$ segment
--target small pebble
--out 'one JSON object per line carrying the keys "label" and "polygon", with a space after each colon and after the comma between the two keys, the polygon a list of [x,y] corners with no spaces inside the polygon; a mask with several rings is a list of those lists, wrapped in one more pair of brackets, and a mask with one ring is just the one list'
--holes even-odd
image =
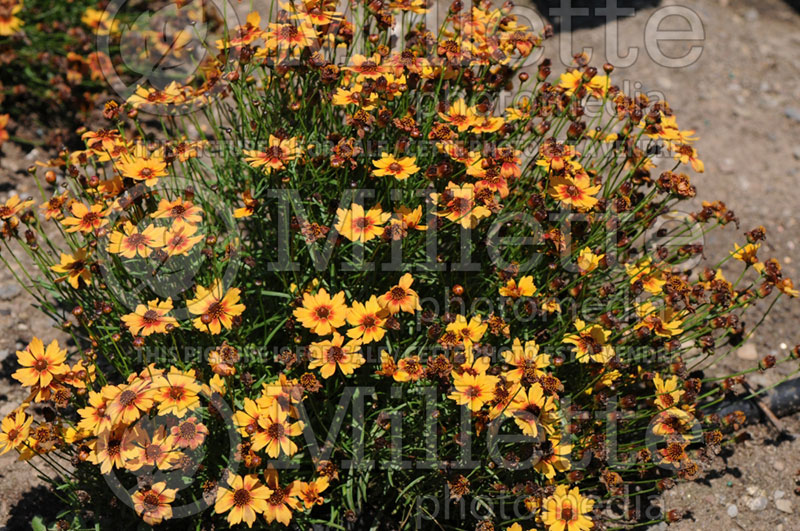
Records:
{"label": "small pebble", "polygon": [[785,513],[792,514],[793,512],[792,501],[782,498],[775,501],[775,506],[776,504],[777,509]]}
{"label": "small pebble", "polygon": [[778,500],[784,497],[785,496],[785,492],[781,490],[776,490],[773,495],[774,500]]}
{"label": "small pebble", "polygon": [[760,496],[755,498],[754,498],[748,503],[748,507],[751,511],[755,512],[759,512],[767,508],[768,504],[768,499],[764,496]]}
{"label": "small pebble", "polygon": [[783,471],[785,468],[784,462],[780,461],[777,460],[773,462],[773,468],[777,471]]}
{"label": "small pebble", "polygon": [[729,517],[734,518],[738,515],[738,509],[737,505],[733,504],[732,504],[727,507],[727,513]]}

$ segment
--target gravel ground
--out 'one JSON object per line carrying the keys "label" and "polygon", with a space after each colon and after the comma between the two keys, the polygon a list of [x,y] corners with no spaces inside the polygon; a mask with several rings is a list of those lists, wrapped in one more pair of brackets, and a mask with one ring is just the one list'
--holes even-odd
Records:
{"label": "gravel ground", "polygon": [[[663,1],[659,8],[641,9],[618,23],[619,50],[634,46],[641,50],[633,66],[616,70],[614,80],[628,92],[662,93],[675,109],[682,129],[696,129],[700,139],[696,145],[706,165],[706,173],[695,179],[699,198],[724,201],[741,219],[741,229],[731,227],[710,236],[705,243],[708,256],[720,256],[742,240],[742,232],[763,224],[769,231],[763,254],[778,257],[787,273],[800,283],[797,204],[800,200],[800,57],[800,17],[797,10],[798,2],[729,0],[682,0],[678,2]],[[698,529],[799,530],[800,497],[794,494],[800,441],[777,436],[773,428],[759,424],[747,430],[751,438],[716,458],[705,480],[680,485],[663,495],[664,508],[687,511],[685,519],[669,527],[680,531]],[[66,342],[66,337],[51,329],[52,323],[32,307],[32,298],[18,289],[11,273],[0,267],[0,415],[6,415],[23,397],[10,378],[15,359],[14,351],[28,342],[35,333]],[[674,57],[685,55],[690,46],[702,45],[702,56],[685,69],[660,66],[644,48],[646,24],[659,9],[676,5],[685,6],[698,15],[704,26],[705,38],[697,43],[670,43],[661,50]],[[32,514],[54,507],[51,496],[30,468],[9,454],[0,457],[0,525],[5,529],[26,529]],[[779,303],[741,355],[730,356],[717,370],[741,370],[767,354],[779,354],[800,341],[797,329],[800,305],[787,300]],[[33,184],[25,176],[25,168],[45,153],[33,153],[9,143],[2,147],[4,156],[0,170],[0,200],[10,193],[33,193]],[[593,47],[592,63],[599,66],[605,61],[606,25],[574,31],[559,38],[571,37],[575,47]],[[773,385],[799,368],[795,361],[749,379],[756,386]],[[800,434],[800,415],[783,419],[789,432]],[[547,56],[557,58],[559,41],[549,41]],[[686,29],[670,19],[663,21],[663,28]]]}

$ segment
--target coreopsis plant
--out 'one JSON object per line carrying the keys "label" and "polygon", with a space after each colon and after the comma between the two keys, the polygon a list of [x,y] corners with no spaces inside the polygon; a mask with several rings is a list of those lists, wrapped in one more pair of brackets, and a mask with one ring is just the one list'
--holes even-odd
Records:
{"label": "coreopsis plant", "polygon": [[[690,175],[703,171],[689,130],[681,130],[668,103],[625,95],[613,82],[610,64],[601,73],[582,56],[561,76],[532,55],[543,39],[515,16],[511,5],[453,3],[433,28],[423,1],[370,3],[280,2],[261,14],[255,11],[218,41],[192,80],[163,89],[142,85],[125,101],[106,105],[107,126],[84,131],[85,148],[42,163],[63,176],[63,188],[41,183],[42,199],[11,198],[0,208],[7,264],[30,260],[18,279],[72,339],[69,346],[36,338],[17,354],[20,368],[13,374],[30,396],[2,422],[1,445],[47,473],[65,503],[63,516],[74,529],[145,524],[170,528],[270,527],[506,529],[584,530],[675,518],[679,515],[611,511],[621,499],[656,495],[678,479],[696,478],[741,419],[713,412],[746,373],[725,380],[703,370],[750,334],[741,317],[757,300],[798,295],[777,261],[758,256],[765,229],[746,232],[746,242],[718,260],[703,257],[702,234],[737,218],[720,202],[703,202],[700,210],[680,217],[681,203],[696,196]],[[163,123],[156,129],[144,119],[154,108]],[[778,361],[768,356],[753,370],[766,370]]]}

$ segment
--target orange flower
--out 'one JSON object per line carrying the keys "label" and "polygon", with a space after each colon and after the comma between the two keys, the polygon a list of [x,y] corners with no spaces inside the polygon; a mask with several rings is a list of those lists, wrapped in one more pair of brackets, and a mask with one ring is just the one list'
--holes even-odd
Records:
{"label": "orange flower", "polygon": [[258,205],[258,201],[253,198],[251,193],[248,189],[247,191],[243,192],[242,196],[244,207],[241,207],[234,210],[234,218],[243,218],[252,216],[256,209]]}
{"label": "orange flower", "polygon": [[195,379],[193,370],[187,373],[182,372],[173,366],[169,373],[156,376],[153,380],[152,391],[151,395],[158,408],[158,415],[172,414],[176,417],[181,418],[200,407],[199,393],[201,392],[201,387]]}
{"label": "orange flower", "polygon": [[148,302],[147,306],[141,304],[137,305],[135,311],[122,317],[122,320],[134,336],[141,332],[141,336],[148,336],[153,333],[167,333],[167,325],[177,326],[177,322],[175,318],[167,316],[168,312],[173,309],[172,300],[170,296],[166,301],[160,302],[157,298]]}
{"label": "orange flower", "polygon": [[347,331],[347,336],[353,339],[359,339],[364,343],[370,343],[374,341],[379,341],[385,336],[385,331],[384,326],[388,312],[380,304],[374,294],[366,303],[354,302],[347,315],[347,321],[353,328]]}
{"label": "orange flower", "polygon": [[35,202],[31,199],[25,201],[21,201],[18,195],[10,196],[5,203],[0,205],[0,219],[7,219],[12,218],[31,205]]}
{"label": "orange flower", "polygon": [[447,396],[460,405],[467,405],[471,411],[479,411],[483,405],[493,399],[495,387],[498,381],[497,377],[484,374],[475,374],[465,371],[465,373],[454,375],[454,384],[455,390]]}
{"label": "orange flower", "polygon": [[152,154],[148,156],[124,156],[118,164],[118,168],[123,177],[127,177],[139,181],[144,181],[146,186],[154,186],[157,182],[159,177],[167,176],[166,163],[162,157],[156,154]]}
{"label": "orange flower", "polygon": [[125,465],[125,461],[123,457],[123,447],[125,436],[127,429],[124,425],[112,430],[107,430],[98,432],[98,438],[96,442],[95,452],[92,458],[92,463],[100,465],[100,471],[103,475],[109,473],[113,468],[122,469]]}
{"label": "orange flower", "polygon": [[510,297],[514,299],[521,297],[530,297],[535,293],[537,288],[534,284],[532,276],[525,276],[520,279],[520,281],[518,285],[515,279],[509,279],[505,286],[501,287],[499,290],[499,295],[506,297]]}
{"label": "orange flower", "polygon": [[381,64],[381,57],[377,52],[369,58],[359,54],[353,55],[350,61],[351,66],[345,67],[342,69],[358,73],[357,82],[366,79],[377,79],[383,75],[390,72],[390,68]]}
{"label": "orange flower", "polygon": [[411,356],[402,358],[397,361],[397,368],[393,375],[394,380],[399,382],[414,381],[418,381],[424,375],[425,371],[418,355]]}
{"label": "orange flower", "polygon": [[509,370],[504,374],[509,381],[517,383],[524,379],[528,382],[534,381],[533,379],[544,375],[543,369],[549,366],[550,362],[550,356],[546,354],[539,354],[539,345],[534,341],[525,341],[524,348],[519,338],[515,338],[511,350],[503,354],[505,362],[516,368]]}
{"label": "orange flower", "polygon": [[34,337],[25,349],[17,352],[17,360],[22,367],[13,373],[12,377],[20,382],[25,386],[34,386],[47,387],[53,379],[68,372],[70,367],[65,364],[67,351],[59,347],[57,340],[53,340],[45,349],[42,341],[38,338]]}
{"label": "orange flower", "polygon": [[143,489],[138,491],[131,496],[136,513],[149,525],[156,525],[172,517],[172,509],[170,505],[175,499],[175,495],[178,489],[166,489],[166,482],[159,482],[152,485],[147,489]]}
{"label": "orange flower", "polygon": [[143,412],[148,412],[154,404],[149,386],[150,382],[142,380],[138,380],[126,385],[126,383],[118,386],[107,386],[102,389],[103,398],[107,401],[106,411],[113,425],[124,424],[130,424],[137,420]]}
{"label": "orange flower", "polygon": [[256,519],[256,514],[264,513],[267,508],[267,500],[274,494],[273,490],[261,484],[255,475],[241,476],[232,474],[227,477],[227,485],[231,488],[220,487],[217,492],[215,506],[215,513],[220,514],[228,512],[227,520],[232,526],[244,521],[250,528]]}
{"label": "orange flower", "polygon": [[379,303],[393,314],[403,311],[413,314],[416,310],[421,310],[418,294],[413,290],[410,287],[413,282],[413,276],[409,273],[405,273],[399,280],[398,284],[393,287],[379,298]]}
{"label": "orange flower", "polygon": [[22,409],[18,409],[5,417],[0,425],[0,455],[4,454],[10,450],[18,447],[27,439],[33,418],[28,416]]}
{"label": "orange flower", "polygon": [[393,154],[382,153],[381,160],[373,161],[373,164],[377,169],[372,172],[376,176],[392,176],[401,181],[406,179],[421,170],[415,163],[415,157],[408,157],[396,158]]}
{"label": "orange flower", "polygon": [[137,254],[142,257],[146,257],[150,255],[153,249],[163,246],[165,229],[162,227],[155,227],[151,224],[140,232],[137,226],[126,220],[123,226],[123,232],[115,231],[111,233],[108,248],[108,252],[120,255],[127,258],[134,258]]}
{"label": "orange flower", "polygon": [[265,151],[251,150],[244,150],[245,159],[252,168],[263,168],[268,173],[273,170],[277,171],[285,169],[287,163],[297,158],[303,151],[297,147],[297,139],[293,137],[284,140],[270,134],[267,147]]}
{"label": "orange flower", "polygon": [[77,413],[81,416],[81,420],[78,424],[78,429],[88,431],[96,435],[100,433],[111,429],[112,423],[106,409],[108,401],[104,397],[102,393],[89,390],[88,407],[79,409]]}
{"label": "orange flower", "polygon": [[383,224],[391,217],[391,213],[386,213],[382,211],[380,204],[375,206],[365,213],[363,206],[356,203],[352,203],[350,209],[337,209],[337,217],[338,221],[335,226],[336,230],[343,236],[352,241],[358,241],[363,243],[383,234]]}
{"label": "orange flower", "polygon": [[193,416],[183,420],[177,425],[172,427],[170,431],[173,443],[182,448],[188,448],[195,450],[202,444],[209,432],[205,425],[197,421],[196,417]]}
{"label": "orange flower", "polygon": [[308,483],[300,482],[301,487],[299,495],[308,510],[315,505],[322,505],[325,500],[320,494],[328,488],[329,484],[329,478],[322,476]]}
{"label": "orange flower", "polygon": [[175,221],[182,221],[188,224],[199,224],[202,220],[202,210],[190,201],[185,201],[180,198],[170,201],[163,199],[160,200],[156,211],[151,214],[151,217],[155,219],[164,218],[169,218]]}
{"label": "orange flower", "polygon": [[240,289],[231,287],[223,296],[221,281],[216,281],[207,289],[201,286],[197,287],[195,298],[187,301],[187,308],[190,313],[201,316],[193,319],[193,324],[198,330],[207,331],[213,334],[219,334],[222,328],[231,329],[233,322],[233,318],[242,314],[245,309],[245,305],[240,303]]}
{"label": "orange flower", "polygon": [[279,486],[278,472],[271,468],[265,472],[266,483],[272,491],[272,493],[267,500],[267,506],[264,511],[264,515],[268,523],[277,521],[288,527],[292,517],[292,510],[300,509],[300,502],[298,498],[302,488],[301,482],[295,481],[284,487]]}
{"label": "orange flower", "polygon": [[589,177],[586,173],[581,171],[574,176],[554,176],[550,182],[549,192],[552,197],[567,205],[571,205],[583,210],[587,210],[592,208],[597,204],[598,200],[593,196],[599,192],[601,187],[600,185],[592,186]]}
{"label": "orange flower", "polygon": [[65,218],[61,223],[68,227],[65,231],[70,233],[80,231],[84,233],[90,233],[101,227],[105,226],[109,221],[103,218],[110,212],[103,209],[103,205],[97,204],[88,207],[82,203],[76,201],[70,206],[70,210],[73,216]]}
{"label": "orange flower", "polygon": [[293,314],[301,323],[305,327],[309,329],[314,333],[321,336],[327,336],[335,329],[344,325],[347,313],[344,292],[340,291],[332,299],[324,288],[320,288],[316,296],[309,293],[303,293],[303,306],[294,310]]}
{"label": "orange flower", "polygon": [[281,452],[288,456],[294,455],[298,449],[297,444],[290,440],[289,437],[295,437],[301,434],[304,426],[303,422],[299,421],[292,423],[287,421],[288,414],[284,411],[276,403],[263,415],[259,416],[258,423],[262,430],[266,445],[266,454],[273,458],[277,458]]}
{"label": "orange flower", "polygon": [[184,223],[183,221],[176,221],[168,231],[162,233],[163,237],[159,246],[163,247],[168,256],[186,255],[195,245],[205,238],[202,234],[194,235],[198,230],[197,226]]}
{"label": "orange flower", "polygon": [[59,282],[67,279],[69,283],[74,289],[78,289],[82,279],[85,285],[89,284],[91,277],[89,266],[87,249],[79,249],[72,255],[61,253],[60,260],[60,264],[51,266],[51,270],[57,273],[63,273],[68,275],[55,280]]}
{"label": "orange flower", "polygon": [[360,353],[361,342],[356,340],[352,340],[343,345],[344,337],[334,331],[333,340],[312,343],[309,348],[309,352],[312,358],[308,369],[313,369],[321,367],[321,375],[326,379],[333,375],[337,367],[346,375],[352,374],[354,370],[364,364],[365,360]]}
{"label": "orange flower", "polygon": [[474,200],[475,196],[475,187],[472,183],[467,183],[460,186],[452,182],[449,182],[446,190],[443,194],[434,193],[430,195],[431,199],[445,210],[434,213],[435,215],[446,218],[455,223],[459,223],[465,228],[475,228],[478,224],[480,219],[487,217],[492,213],[487,208],[481,205],[476,205]]}
{"label": "orange flower", "polygon": [[138,423],[126,436],[127,438],[123,446],[123,457],[125,461],[125,469],[135,471],[147,466],[156,468],[160,470],[169,470],[178,460],[180,451],[175,449],[170,438],[167,433],[165,426],[159,426],[151,435]]}

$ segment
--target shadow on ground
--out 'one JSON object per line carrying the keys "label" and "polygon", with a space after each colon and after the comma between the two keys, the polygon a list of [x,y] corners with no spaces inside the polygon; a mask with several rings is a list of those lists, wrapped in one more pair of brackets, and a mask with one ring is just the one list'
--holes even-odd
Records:
{"label": "shadow on ground", "polygon": [[54,495],[50,489],[44,486],[38,486],[22,494],[21,500],[11,508],[6,526],[9,531],[27,529],[31,529],[31,520],[36,516],[41,516],[44,522],[50,522],[55,521],[62,504],[60,500]]}
{"label": "shadow on ground", "polygon": [[[574,0],[570,1],[558,0],[532,0],[540,14],[546,18],[553,26],[555,31],[572,31],[576,29],[591,28],[604,25],[615,17],[620,18],[633,15],[640,10],[658,6],[662,0],[613,0],[609,2],[605,0]],[[616,15],[607,13],[607,3],[618,10]],[[561,8],[562,4],[569,7]],[[790,0],[799,3],[800,0]]]}

